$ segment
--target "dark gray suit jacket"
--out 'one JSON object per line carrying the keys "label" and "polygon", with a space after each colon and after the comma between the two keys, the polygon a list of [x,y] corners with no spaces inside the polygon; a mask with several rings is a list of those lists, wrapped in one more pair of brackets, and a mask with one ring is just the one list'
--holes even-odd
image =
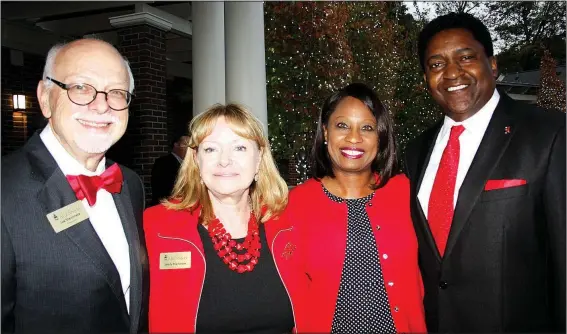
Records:
{"label": "dark gray suit jacket", "polygon": [[[432,332],[538,332],[565,331],[566,273],[566,160],[565,114],[544,110],[511,100],[504,92],[501,97],[468,172],[460,189],[444,257],[441,258],[417,196],[434,144],[442,123],[425,132],[408,146],[406,153],[406,170],[411,183],[411,210],[419,245],[419,258],[425,289],[424,303],[428,330]],[[488,191],[484,190],[486,180],[523,179],[527,181],[526,185]]]}
{"label": "dark gray suit jacket", "polygon": [[151,205],[157,205],[161,200],[170,196],[174,187],[175,183],[181,164],[173,154],[171,153],[156,159],[152,169],[151,179],[152,191],[152,201]]}
{"label": "dark gray suit jacket", "polygon": [[86,220],[56,234],[45,215],[78,200],[63,174],[36,132],[21,149],[2,159],[1,184],[1,249],[2,333],[12,332],[23,333],[100,333],[104,332],[123,333],[146,332],[148,327],[148,265],[142,223],[144,204],[144,191],[140,178],[128,168],[120,165],[124,178],[121,194],[113,194],[129,246],[131,267],[130,298],[130,315],[128,314],[117,270],[90,222]]}

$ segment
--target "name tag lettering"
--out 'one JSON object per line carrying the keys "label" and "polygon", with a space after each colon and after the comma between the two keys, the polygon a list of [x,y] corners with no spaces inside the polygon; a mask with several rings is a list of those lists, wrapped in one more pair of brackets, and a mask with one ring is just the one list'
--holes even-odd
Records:
{"label": "name tag lettering", "polygon": [[85,220],[89,218],[89,217],[81,201],[77,201],[75,202],[48,214],[46,216],[53,228],[56,233],[58,233]]}
{"label": "name tag lettering", "polygon": [[178,252],[160,253],[160,269],[164,270],[173,269],[187,269],[191,268],[191,252],[189,251],[187,252]]}

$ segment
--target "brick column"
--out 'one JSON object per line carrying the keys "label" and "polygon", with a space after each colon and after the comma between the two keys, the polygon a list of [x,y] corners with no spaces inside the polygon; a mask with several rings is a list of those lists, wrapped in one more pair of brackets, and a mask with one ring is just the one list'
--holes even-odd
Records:
{"label": "brick column", "polygon": [[[168,22],[152,16],[137,13],[109,19],[112,25],[120,28],[117,30],[118,38],[117,49],[129,60],[135,82],[135,97],[130,107],[130,119],[124,145],[120,154],[124,160],[123,154],[129,154],[130,167],[134,169],[141,177],[146,191],[146,204],[151,200],[151,171],[155,160],[168,152],[169,146],[167,131],[166,96],[166,62],[165,33],[172,27],[166,23]],[[157,19],[162,20],[156,24]]]}

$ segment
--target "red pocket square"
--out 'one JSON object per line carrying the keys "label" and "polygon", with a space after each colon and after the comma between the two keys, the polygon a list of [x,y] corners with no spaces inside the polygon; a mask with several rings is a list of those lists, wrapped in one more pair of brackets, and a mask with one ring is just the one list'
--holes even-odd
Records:
{"label": "red pocket square", "polygon": [[526,180],[522,179],[508,179],[506,180],[488,180],[485,186],[484,190],[487,191],[498,189],[509,188],[527,184]]}

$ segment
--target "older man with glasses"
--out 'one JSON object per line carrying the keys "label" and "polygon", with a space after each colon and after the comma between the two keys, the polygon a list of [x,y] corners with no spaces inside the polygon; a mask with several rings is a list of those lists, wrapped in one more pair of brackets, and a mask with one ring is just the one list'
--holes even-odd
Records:
{"label": "older man with glasses", "polygon": [[96,39],[82,39],[54,47],[48,52],[43,77],[36,88],[41,111],[49,123],[40,133],[34,134],[22,148],[2,160],[1,242],[2,332],[47,333],[89,333],[98,332],[134,333],[147,331],[148,274],[146,249],[141,228],[144,199],[143,183],[134,171],[105,159],[106,151],[124,135],[128,120],[128,108],[133,97],[134,80],[128,63],[112,45]]}

